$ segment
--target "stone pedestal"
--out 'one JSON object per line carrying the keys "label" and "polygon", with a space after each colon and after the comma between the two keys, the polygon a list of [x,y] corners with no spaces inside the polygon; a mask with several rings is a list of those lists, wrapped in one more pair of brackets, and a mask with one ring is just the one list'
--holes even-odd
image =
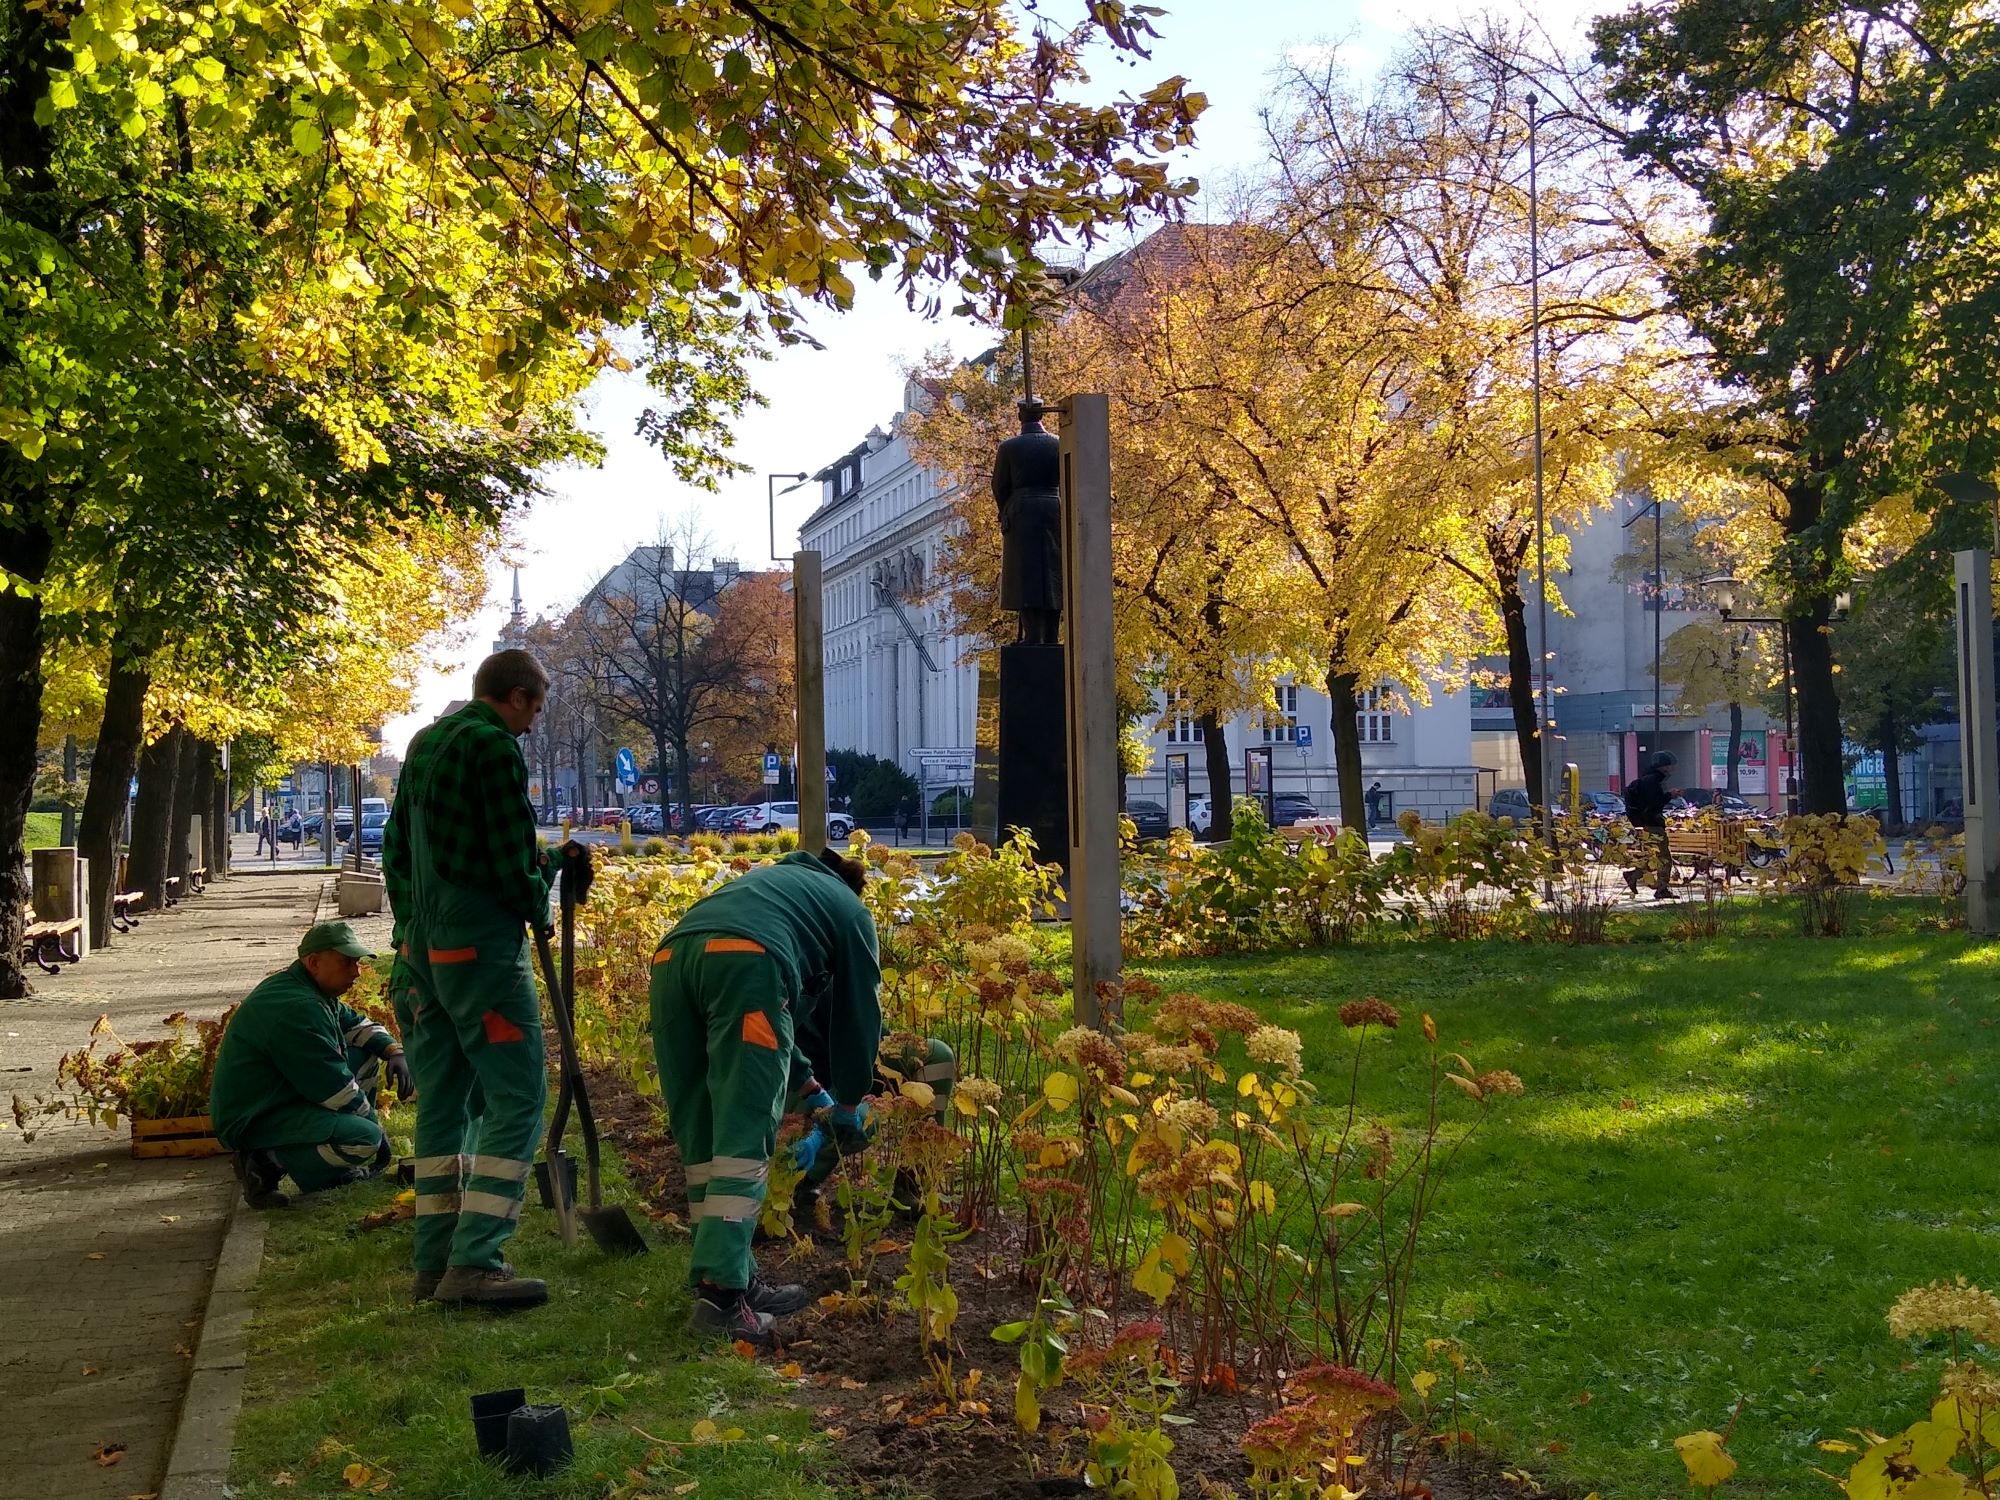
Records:
{"label": "stone pedestal", "polygon": [[384,906],[384,882],[378,873],[343,870],[336,876],[336,900],[340,916],[346,918],[381,914]]}
{"label": "stone pedestal", "polygon": [[1040,861],[1068,864],[1070,856],[1064,647],[1058,644],[1012,644],[1000,647],[997,742],[997,832],[1003,840],[1015,826],[1026,828],[1034,839]]}

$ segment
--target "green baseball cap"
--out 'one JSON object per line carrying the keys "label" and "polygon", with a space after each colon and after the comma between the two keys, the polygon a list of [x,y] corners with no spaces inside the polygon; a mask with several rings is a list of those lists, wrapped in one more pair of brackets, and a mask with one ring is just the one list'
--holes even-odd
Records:
{"label": "green baseball cap", "polygon": [[351,958],[364,959],[373,956],[370,950],[361,943],[348,922],[324,922],[311,927],[300,940],[297,951],[300,958],[323,952],[335,952]]}

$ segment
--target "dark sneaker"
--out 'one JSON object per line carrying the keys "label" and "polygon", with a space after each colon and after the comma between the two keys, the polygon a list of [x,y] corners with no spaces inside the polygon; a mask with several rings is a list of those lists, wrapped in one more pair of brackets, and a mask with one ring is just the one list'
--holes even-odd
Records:
{"label": "dark sneaker", "polygon": [[750,1307],[757,1313],[780,1317],[796,1313],[807,1305],[811,1299],[804,1286],[799,1284],[776,1284],[765,1281],[761,1276],[753,1276],[750,1286],[744,1296]]}
{"label": "dark sneaker", "polygon": [[747,1342],[761,1350],[774,1346],[773,1316],[752,1308],[748,1296],[740,1292],[704,1293],[696,1294],[687,1327],[701,1337]]}
{"label": "dark sneaker", "polygon": [[453,1266],[445,1272],[434,1292],[434,1299],[443,1305],[480,1307],[506,1311],[538,1307],[548,1299],[547,1285],[541,1280],[516,1276],[509,1266],[495,1269]]}
{"label": "dark sneaker", "polygon": [[262,1210],[290,1207],[291,1197],[277,1187],[283,1175],[276,1163],[266,1152],[240,1151],[235,1154],[234,1169],[246,1202],[250,1207]]}

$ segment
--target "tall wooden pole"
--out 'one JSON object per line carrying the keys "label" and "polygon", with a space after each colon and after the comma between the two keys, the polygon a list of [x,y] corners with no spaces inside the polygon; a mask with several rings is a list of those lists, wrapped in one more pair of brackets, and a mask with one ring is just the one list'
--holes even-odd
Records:
{"label": "tall wooden pole", "polygon": [[1101,1013],[1098,985],[1118,980],[1122,969],[1118,819],[1118,734],[1112,604],[1109,399],[1100,393],[1071,396],[1062,406],[1061,460],[1067,687],[1067,719],[1070,840],[1069,895],[1073,941],[1073,1003],[1076,1022],[1090,1027],[1121,1018]]}
{"label": "tall wooden pole", "polygon": [[794,553],[792,576],[795,614],[796,780],[801,848],[815,850],[825,847],[828,819],[828,799],[826,775],[823,667],[822,560],[818,550],[802,550]]}
{"label": "tall wooden pole", "polygon": [[1993,641],[1992,554],[1982,548],[1954,553],[1964,824],[1964,845],[1968,931],[1988,935],[2000,929],[2000,738],[1996,738],[1995,675]]}

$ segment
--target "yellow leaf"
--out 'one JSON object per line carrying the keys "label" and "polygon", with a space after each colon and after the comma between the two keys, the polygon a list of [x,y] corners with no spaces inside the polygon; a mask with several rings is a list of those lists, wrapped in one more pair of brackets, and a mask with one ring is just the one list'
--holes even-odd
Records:
{"label": "yellow leaf", "polygon": [[691,1480],[674,1486],[672,1492],[676,1495],[685,1495],[693,1493],[699,1486],[699,1480]]}
{"label": "yellow leaf", "polygon": [[1043,1094],[1053,1110],[1061,1113],[1076,1104],[1080,1096],[1080,1089],[1076,1078],[1065,1072],[1052,1072],[1044,1081]]}
{"label": "yellow leaf", "polygon": [[1253,1180],[1248,1186],[1248,1197],[1253,1208],[1266,1213],[1274,1213],[1277,1206],[1277,1197],[1275,1191],[1269,1183],[1261,1180]]}
{"label": "yellow leaf", "polygon": [[1188,1275],[1192,1266],[1192,1246],[1185,1236],[1171,1232],[1162,1237],[1159,1247],[1159,1253],[1162,1260],[1181,1276]]}
{"label": "yellow leaf", "polygon": [[1412,1385],[1420,1398],[1427,1399],[1430,1392],[1436,1385],[1439,1377],[1435,1372],[1427,1369],[1416,1372],[1411,1378]]}
{"label": "yellow leaf", "polygon": [[952,1097],[952,1106],[956,1112],[969,1118],[975,1118],[978,1113],[978,1106],[971,1097],[963,1093],[954,1093]]}
{"label": "yellow leaf", "polygon": [[1161,1250],[1157,1246],[1148,1252],[1134,1273],[1132,1282],[1134,1289],[1151,1297],[1159,1304],[1164,1305],[1178,1285],[1178,1279],[1170,1269],[1163,1265]]}
{"label": "yellow leaf", "polygon": [[1017,1380],[1014,1405],[1015,1420],[1018,1428],[1025,1434],[1034,1434],[1039,1426],[1041,1413],[1036,1386],[1024,1372]]}
{"label": "yellow leaf", "polygon": [[1816,1444],[1821,1451],[1836,1453],[1852,1453],[1860,1451],[1856,1445],[1837,1439],[1823,1439]]}
{"label": "yellow leaf", "polygon": [[717,1424],[711,1419],[702,1419],[693,1425],[690,1435],[691,1442],[706,1443],[715,1441],[719,1434]]}
{"label": "yellow leaf", "polygon": [[1256,1090],[1259,1081],[1256,1072],[1247,1072],[1238,1079],[1237,1090],[1240,1096],[1248,1096]]}
{"label": "yellow leaf", "polygon": [[1427,1041],[1433,1044],[1437,1041],[1438,1034],[1435,1022],[1429,1014],[1425,1013],[1422,1018],[1422,1030]]}
{"label": "yellow leaf", "polygon": [[342,1471],[343,1482],[351,1489],[358,1489],[368,1484],[375,1477],[372,1469],[366,1464],[359,1462],[349,1462]]}
{"label": "yellow leaf", "polygon": [[915,1080],[905,1080],[899,1086],[899,1094],[916,1102],[922,1108],[928,1109],[933,1106],[935,1099],[935,1091],[930,1084]]}
{"label": "yellow leaf", "polygon": [[1349,1201],[1332,1204],[1325,1212],[1329,1217],[1344,1218],[1368,1213],[1368,1206],[1362,1203]]}
{"label": "yellow leaf", "polygon": [[1474,1080],[1455,1074],[1446,1074],[1448,1081],[1459,1088],[1470,1097],[1477,1101],[1483,1102],[1485,1096],[1480,1086]]}
{"label": "yellow leaf", "polygon": [[1724,1449],[1722,1436],[1710,1430],[1701,1430],[1675,1439],[1675,1446],[1688,1472],[1691,1484],[1704,1488],[1711,1489],[1727,1480],[1736,1470],[1736,1462]]}

